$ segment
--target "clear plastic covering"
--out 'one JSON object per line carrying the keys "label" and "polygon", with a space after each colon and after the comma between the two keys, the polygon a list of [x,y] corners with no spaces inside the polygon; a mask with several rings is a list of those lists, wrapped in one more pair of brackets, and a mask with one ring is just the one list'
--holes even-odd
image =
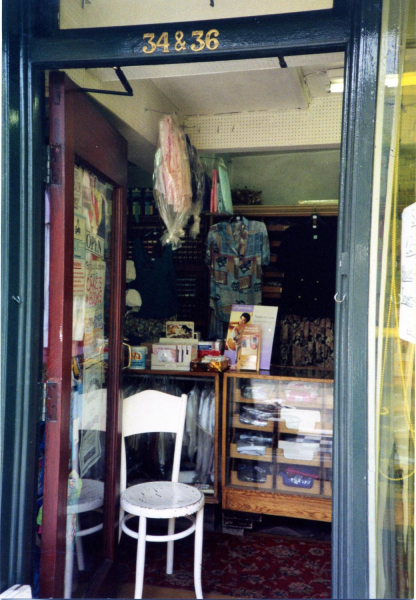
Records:
{"label": "clear plastic covering", "polygon": [[204,176],[203,169],[196,151],[187,140],[184,130],[178,125],[175,115],[165,115],[159,122],[159,141],[155,157],[154,174],[154,196],[158,209],[167,229],[161,239],[162,244],[172,243],[173,250],[180,246],[181,240],[185,234],[185,228],[191,215],[194,217],[194,223],[191,229],[191,235],[196,236],[199,232],[199,225],[204,189]]}

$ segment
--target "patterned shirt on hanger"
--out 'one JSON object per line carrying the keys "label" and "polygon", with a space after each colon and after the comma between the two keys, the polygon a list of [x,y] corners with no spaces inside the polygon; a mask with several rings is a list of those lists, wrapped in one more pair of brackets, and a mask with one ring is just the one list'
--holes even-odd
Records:
{"label": "patterned shirt on hanger", "polygon": [[258,221],[249,221],[243,217],[242,219],[231,223],[227,221],[219,223],[211,227],[207,239],[206,263],[210,270],[210,304],[219,320],[228,322],[233,304],[240,304],[257,305],[262,303],[262,265],[268,265],[270,258],[269,240],[265,223]]}

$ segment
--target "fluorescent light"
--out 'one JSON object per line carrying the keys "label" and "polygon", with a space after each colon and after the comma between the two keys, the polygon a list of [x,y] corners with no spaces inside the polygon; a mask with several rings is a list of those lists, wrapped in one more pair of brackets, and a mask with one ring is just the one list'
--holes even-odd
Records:
{"label": "fluorescent light", "polygon": [[329,90],[330,93],[343,93],[344,91],[344,81],[343,77],[334,77],[330,79]]}

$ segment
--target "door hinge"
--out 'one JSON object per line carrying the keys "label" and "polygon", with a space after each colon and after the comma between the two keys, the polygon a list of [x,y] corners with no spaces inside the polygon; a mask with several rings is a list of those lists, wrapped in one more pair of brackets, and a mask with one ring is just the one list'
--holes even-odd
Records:
{"label": "door hinge", "polygon": [[53,144],[49,146],[50,150],[50,185],[62,185],[62,150],[61,145],[57,144]]}
{"label": "door hinge", "polygon": [[58,383],[49,380],[46,384],[46,422],[57,422],[58,393]]}

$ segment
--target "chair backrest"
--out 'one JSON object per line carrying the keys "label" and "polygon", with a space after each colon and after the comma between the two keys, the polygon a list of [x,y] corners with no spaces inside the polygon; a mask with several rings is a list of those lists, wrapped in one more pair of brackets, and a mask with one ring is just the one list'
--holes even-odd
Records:
{"label": "chair backrest", "polygon": [[146,390],[124,399],[122,413],[122,450],[121,473],[121,493],[126,489],[126,455],[125,438],[131,435],[156,432],[168,432],[176,434],[172,475],[172,481],[177,483],[178,479],[184,428],[186,415],[187,395],[185,394],[179,397],[153,390]]}

